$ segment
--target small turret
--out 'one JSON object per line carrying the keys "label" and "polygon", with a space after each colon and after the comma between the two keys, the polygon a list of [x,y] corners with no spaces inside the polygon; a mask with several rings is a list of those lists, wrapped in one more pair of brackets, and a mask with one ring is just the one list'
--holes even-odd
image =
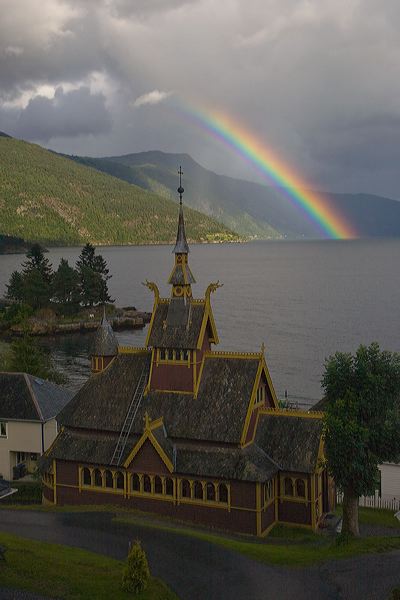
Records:
{"label": "small turret", "polygon": [[118,342],[111,325],[106,316],[105,307],[104,310],[102,320],[100,325],[96,332],[92,347],[91,358],[91,367],[92,373],[97,373],[103,371],[118,353]]}
{"label": "small turret", "polygon": [[182,186],[182,170],[180,166],[178,173],[180,178],[180,184],[178,190],[180,201],[178,224],[176,243],[173,252],[175,255],[175,263],[169,279],[168,283],[172,285],[172,290],[171,295],[175,298],[190,298],[192,295],[191,284],[196,282],[188,264],[188,258],[189,248],[186,237],[182,201],[182,197],[184,190]]}

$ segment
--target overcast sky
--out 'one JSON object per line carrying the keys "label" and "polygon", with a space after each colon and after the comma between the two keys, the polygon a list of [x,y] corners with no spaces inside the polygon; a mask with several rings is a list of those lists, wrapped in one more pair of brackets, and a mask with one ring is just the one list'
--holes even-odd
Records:
{"label": "overcast sky", "polygon": [[0,130],[62,152],[99,156],[158,149],[169,152],[186,152],[205,166],[218,172],[253,179],[258,176],[250,167],[174,108],[186,100],[227,112],[233,119],[237,118],[317,188],[324,190],[380,193],[400,199],[400,0],[0,0]]}

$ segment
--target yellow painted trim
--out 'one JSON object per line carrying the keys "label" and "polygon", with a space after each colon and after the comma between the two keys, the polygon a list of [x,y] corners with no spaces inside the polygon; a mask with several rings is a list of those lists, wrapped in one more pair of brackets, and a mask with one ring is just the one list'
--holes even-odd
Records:
{"label": "yellow painted trim", "polygon": [[[103,487],[97,486],[93,486],[83,485],[81,489],[82,492],[85,491],[116,494],[119,495],[124,495],[124,489],[116,488]],[[68,486],[64,485],[64,487],[75,487],[73,486]]]}
{"label": "yellow painted trim", "polygon": [[276,410],[278,407],[278,400],[276,394],[270,374],[264,354],[262,356],[263,371],[266,377],[270,392],[271,392],[272,400],[274,404]]}
{"label": "yellow painted trim", "polygon": [[57,460],[53,459],[53,480],[54,484],[53,491],[53,496],[54,504],[57,504],[57,478],[56,465],[56,461]]}
{"label": "yellow painted trim", "polygon": [[[203,371],[205,360],[208,353],[203,353],[201,364],[198,376],[198,378],[196,378],[196,383],[195,388],[194,397],[197,398],[198,393]],[[197,360],[195,364],[197,365]]]}
{"label": "yellow painted trim", "polygon": [[277,522],[274,518],[274,521],[261,533],[260,537],[265,537],[269,534],[272,529],[277,523]]}
{"label": "yellow painted trim", "polygon": [[311,526],[314,531],[316,530],[316,508],[315,487],[315,475],[313,474],[312,473],[310,481],[311,489]]}
{"label": "yellow painted trim", "polygon": [[188,395],[193,396],[193,392],[191,391],[184,390],[178,391],[180,390],[161,389],[154,389],[156,390],[151,390],[157,393],[164,393],[182,395]]}
{"label": "yellow painted trim", "polygon": [[159,423],[151,428],[146,428],[143,434],[128,456],[123,466],[126,468],[130,465],[133,459],[137,454],[147,439],[151,442],[154,448],[167,468],[172,474],[173,470],[173,465],[172,463],[158,442],[152,432],[152,429],[162,426],[162,418],[157,421]]}
{"label": "yellow painted trim", "polygon": [[140,347],[122,346],[118,346],[118,353],[121,354],[137,354],[148,353],[151,351],[146,347]]}
{"label": "yellow painted trim", "polygon": [[261,483],[257,481],[256,486],[256,532],[257,536],[261,536]]}
{"label": "yellow painted trim", "polygon": [[254,408],[255,401],[256,395],[260,380],[263,367],[261,359],[260,360],[254,382],[246,414],[245,420],[242,431],[240,442],[242,448],[246,443],[246,439],[251,418]]}
{"label": "yellow painted trim", "polygon": [[146,347],[148,347],[151,333],[154,322],[157,306],[160,299],[158,289],[156,285],[154,290],[153,288],[154,296],[154,301],[152,314],[149,325],[145,343]]}
{"label": "yellow painted trim", "polygon": [[152,375],[153,369],[153,364],[155,356],[155,350],[153,347],[151,354],[150,367],[148,379],[147,383],[144,390],[144,396],[146,396],[150,390],[151,384]]}
{"label": "yellow painted trim", "polygon": [[293,417],[297,417],[313,419],[323,419],[323,412],[311,411],[307,412],[307,411],[298,410],[294,409],[287,409],[277,408],[279,409],[271,408],[264,408],[266,409],[261,409],[260,413],[267,415],[271,415]]}

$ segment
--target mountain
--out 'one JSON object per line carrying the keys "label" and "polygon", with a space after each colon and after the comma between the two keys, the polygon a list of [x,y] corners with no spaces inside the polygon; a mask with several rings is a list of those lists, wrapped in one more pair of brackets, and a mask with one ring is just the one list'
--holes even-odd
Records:
{"label": "mountain", "polygon": [[[186,154],[171,154],[158,151],[152,151],[104,158],[70,157],[78,162],[102,171],[168,198],[176,197],[177,177],[177,167],[181,164],[184,172],[185,202],[190,206],[217,219],[233,230],[246,237],[260,239],[279,237],[308,238],[321,237],[321,232],[305,211],[297,206],[288,197],[284,190],[216,174],[202,167]],[[380,236],[385,237],[400,236],[400,202],[388,198],[367,194],[324,194],[333,210],[338,210],[361,237],[369,237]]]}
{"label": "mountain", "polygon": [[[38,241],[46,245],[79,245],[88,241],[98,245],[164,243],[171,243],[176,236],[177,213],[177,203],[136,186],[83,165],[79,164],[36,145],[15,139],[3,134],[0,138],[0,234],[21,238],[27,242]],[[239,236],[209,217],[187,208],[186,215],[188,238],[193,241],[237,241]]]}

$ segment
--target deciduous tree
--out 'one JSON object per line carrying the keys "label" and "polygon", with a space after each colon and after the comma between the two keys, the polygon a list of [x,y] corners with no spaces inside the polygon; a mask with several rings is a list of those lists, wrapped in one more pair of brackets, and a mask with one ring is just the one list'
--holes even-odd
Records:
{"label": "deciduous tree", "polygon": [[400,458],[400,354],[380,350],[378,343],[372,343],[369,347],[360,346],[355,355],[347,353],[337,353],[327,359],[322,383],[326,396],[325,433],[326,451],[328,469],[343,493],[343,525],[342,530],[344,534],[359,535],[358,514],[358,502],[359,496],[373,493],[378,475],[378,465],[384,462],[397,462]]}

